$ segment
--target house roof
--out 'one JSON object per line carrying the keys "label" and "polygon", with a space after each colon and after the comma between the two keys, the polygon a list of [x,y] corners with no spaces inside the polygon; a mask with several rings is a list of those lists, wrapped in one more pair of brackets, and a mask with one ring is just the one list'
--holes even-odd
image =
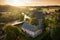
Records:
{"label": "house roof", "polygon": [[24,28],[30,31],[35,32],[39,30],[40,30],[41,26],[42,25],[38,26],[30,25],[29,23],[25,23],[21,26]]}
{"label": "house roof", "polygon": [[41,12],[34,12],[31,16],[33,19],[34,17],[39,19],[43,18],[43,13]]}

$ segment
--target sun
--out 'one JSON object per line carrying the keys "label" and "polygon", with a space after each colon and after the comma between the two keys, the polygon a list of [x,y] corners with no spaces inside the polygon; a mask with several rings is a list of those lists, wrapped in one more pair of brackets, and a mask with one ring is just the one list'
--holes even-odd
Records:
{"label": "sun", "polygon": [[6,1],[9,5],[16,6],[25,6],[26,2],[27,4],[26,0],[6,0]]}

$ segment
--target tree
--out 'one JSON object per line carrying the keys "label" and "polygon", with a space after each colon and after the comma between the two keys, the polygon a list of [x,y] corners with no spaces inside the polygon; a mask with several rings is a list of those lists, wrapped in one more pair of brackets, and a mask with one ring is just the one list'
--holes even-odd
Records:
{"label": "tree", "polygon": [[1,21],[2,14],[1,12],[0,15],[0,19]]}
{"label": "tree", "polygon": [[52,21],[51,18],[43,18],[43,24],[44,28],[51,26]]}
{"label": "tree", "polygon": [[53,27],[51,31],[51,36],[53,40],[60,40],[60,23],[54,25],[57,25]]}
{"label": "tree", "polygon": [[20,14],[19,19],[19,21],[23,21],[24,19],[24,15]]}
{"label": "tree", "polygon": [[3,26],[4,28],[5,23],[0,23],[0,30],[2,30]]}
{"label": "tree", "polygon": [[19,35],[19,38],[22,34],[22,33],[21,29],[15,26],[9,25],[7,25],[3,28],[6,34],[5,39],[6,40],[16,40]]}
{"label": "tree", "polygon": [[30,24],[34,25],[38,25],[39,23],[37,19],[36,18],[32,18],[31,20],[30,18]]}
{"label": "tree", "polygon": [[2,15],[2,13],[0,13],[0,18]]}

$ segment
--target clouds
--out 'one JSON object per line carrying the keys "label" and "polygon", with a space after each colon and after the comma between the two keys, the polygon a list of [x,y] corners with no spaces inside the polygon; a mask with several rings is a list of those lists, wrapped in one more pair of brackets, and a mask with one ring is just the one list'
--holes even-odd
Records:
{"label": "clouds", "polygon": [[60,5],[60,0],[0,0],[0,4],[9,4],[9,2],[12,3],[14,2],[14,4],[19,5],[23,4],[24,3],[26,5]]}
{"label": "clouds", "polygon": [[30,0],[33,2],[29,3],[29,5],[33,4],[31,5],[38,5],[36,6],[43,5],[60,5],[60,0]]}
{"label": "clouds", "polygon": [[5,0],[0,0],[0,5],[5,5],[5,3],[6,5]]}

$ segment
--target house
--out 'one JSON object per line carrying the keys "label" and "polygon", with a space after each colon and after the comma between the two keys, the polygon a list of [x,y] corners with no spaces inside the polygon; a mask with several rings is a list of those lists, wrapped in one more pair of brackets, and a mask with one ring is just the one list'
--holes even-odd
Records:
{"label": "house", "polygon": [[34,38],[40,34],[42,33],[42,27],[43,29],[42,24],[43,16],[42,12],[35,12],[31,15],[32,16],[27,19],[33,18],[37,18],[39,22],[39,24],[37,25],[33,25],[29,24],[29,20],[27,23],[27,21],[23,24],[21,28],[22,28],[22,29],[25,33],[30,34],[28,35]]}
{"label": "house", "polygon": [[22,30],[30,36],[34,38],[40,34],[42,33],[42,25],[36,25],[38,26],[31,25],[28,23],[24,23],[22,26]]}
{"label": "house", "polygon": [[[23,32],[24,32],[30,36],[34,38],[40,34],[42,33],[42,27],[43,29],[42,24],[42,22],[43,16],[41,12],[35,12],[35,15],[34,13],[30,16],[32,17],[30,17],[23,13],[25,16],[25,20],[27,18],[28,19],[33,18],[37,18],[39,22],[39,24],[37,25],[33,25],[29,24],[29,21],[28,20],[24,21],[24,22],[21,28],[22,28]],[[21,23],[22,22],[18,22],[14,21],[16,22],[12,23],[12,25],[16,25]],[[28,22],[27,23],[27,21],[28,21]]]}
{"label": "house", "polygon": [[44,14],[46,19],[48,19],[54,16],[55,13],[53,12],[47,13],[47,12]]}

